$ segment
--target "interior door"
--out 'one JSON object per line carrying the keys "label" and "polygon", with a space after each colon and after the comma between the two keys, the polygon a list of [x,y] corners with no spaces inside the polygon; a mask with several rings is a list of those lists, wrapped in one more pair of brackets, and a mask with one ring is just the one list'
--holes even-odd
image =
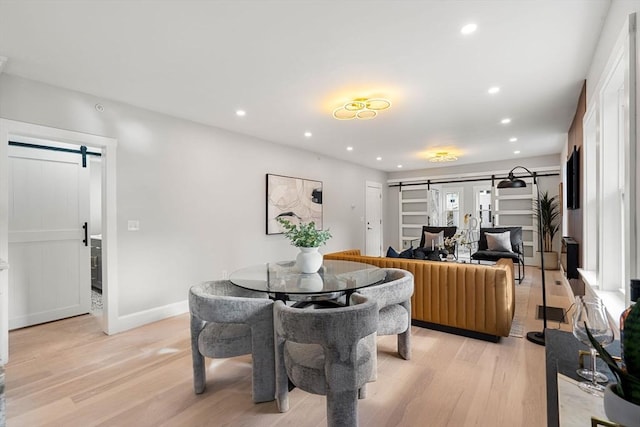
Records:
{"label": "interior door", "polygon": [[89,218],[89,161],[85,169],[82,165],[82,155],[29,148],[10,146],[8,175],[9,197],[9,295],[9,328],[13,329],[90,312],[90,250],[85,232]]}
{"label": "interior door", "polygon": [[368,182],[366,188],[366,210],[365,214],[366,228],[365,235],[366,255],[371,256],[381,256],[382,250],[382,188],[381,184]]}

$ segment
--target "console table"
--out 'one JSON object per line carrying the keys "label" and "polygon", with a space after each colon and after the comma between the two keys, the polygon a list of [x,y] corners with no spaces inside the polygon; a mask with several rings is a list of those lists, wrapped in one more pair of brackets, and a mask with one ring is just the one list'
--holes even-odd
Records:
{"label": "console table", "polygon": [[[602,399],[579,390],[575,382],[583,380],[575,373],[579,366],[579,350],[588,350],[589,348],[576,339],[571,332],[549,329],[545,329],[545,336],[547,411],[547,427],[560,427],[560,407],[569,408],[572,418],[579,419],[580,423],[575,425],[586,425],[583,420],[589,420],[592,415],[603,418]],[[610,382],[615,381],[606,363],[598,358],[597,363],[597,369],[609,377]],[[619,340],[605,347],[613,355],[620,356]],[[571,386],[575,388],[579,393],[573,393]],[[585,363],[589,363],[589,358],[585,357]],[[565,420],[563,427],[568,424]]]}

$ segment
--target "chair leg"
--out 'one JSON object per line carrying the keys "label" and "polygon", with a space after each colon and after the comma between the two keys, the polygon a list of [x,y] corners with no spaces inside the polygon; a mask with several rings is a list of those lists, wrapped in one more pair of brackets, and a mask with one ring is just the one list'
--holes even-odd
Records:
{"label": "chair leg", "polygon": [[274,344],[273,327],[269,326],[269,332],[265,332],[265,328],[252,328],[252,375],[253,399],[255,403],[271,401],[275,399],[276,391],[275,352]]}
{"label": "chair leg", "polygon": [[196,394],[200,394],[204,392],[206,385],[206,373],[205,360],[204,356],[200,353],[198,345],[198,337],[205,324],[205,322],[198,319],[191,315],[190,323],[191,333],[191,339],[192,361],[193,371],[194,391]]}
{"label": "chair leg", "polygon": [[328,427],[352,427],[358,425],[358,417],[357,402],[358,390],[348,390],[339,392],[327,391],[326,401],[327,399],[327,423]]}
{"label": "chair leg", "polygon": [[289,380],[285,365],[283,353],[284,353],[284,340],[279,337],[275,337],[275,396],[278,408],[281,413],[289,411]]}
{"label": "chair leg", "polygon": [[254,350],[252,369],[252,376],[253,398],[254,402],[257,403],[272,401],[275,399],[276,392],[275,387],[275,367],[273,353],[273,349],[269,348],[267,352],[261,350],[265,350],[263,349]]}
{"label": "chair leg", "polygon": [[364,384],[358,391],[358,399],[365,399],[367,395],[367,384]]}
{"label": "chair leg", "polygon": [[397,342],[398,352],[401,357],[406,360],[411,360],[411,299],[402,303],[402,306],[406,309],[407,313],[407,330],[397,336]]}
{"label": "chair leg", "polygon": [[200,354],[196,343],[196,348],[192,349],[193,371],[194,390],[196,394],[200,394],[204,392],[206,385],[206,370],[204,357]]}
{"label": "chair leg", "polygon": [[518,275],[517,279],[519,283],[523,283],[522,282],[524,278],[524,262],[522,259],[518,258],[517,262],[518,270]]}
{"label": "chair leg", "polygon": [[410,323],[408,329],[404,332],[397,335],[397,340],[398,352],[401,357],[405,360],[411,360],[411,327]]}

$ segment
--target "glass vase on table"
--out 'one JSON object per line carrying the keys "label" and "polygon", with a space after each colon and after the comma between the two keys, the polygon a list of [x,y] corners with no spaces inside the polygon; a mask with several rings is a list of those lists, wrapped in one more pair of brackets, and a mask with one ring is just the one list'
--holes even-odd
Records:
{"label": "glass vase on table", "polygon": [[576,299],[576,310],[573,320],[573,335],[590,349],[590,368],[577,369],[577,374],[583,378],[590,380],[587,382],[583,381],[578,384],[581,389],[595,395],[604,392],[605,387],[597,383],[599,382],[607,383],[608,379],[605,375],[596,371],[596,358],[597,353],[590,343],[586,330],[586,327],[592,335],[603,347],[613,342],[614,336],[614,327],[601,300],[597,297],[579,296]]}

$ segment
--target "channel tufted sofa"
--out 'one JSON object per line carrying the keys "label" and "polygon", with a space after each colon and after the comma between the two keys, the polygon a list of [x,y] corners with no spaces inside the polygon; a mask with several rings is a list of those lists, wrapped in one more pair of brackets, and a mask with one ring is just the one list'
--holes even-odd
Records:
{"label": "channel tufted sofa", "polygon": [[513,262],[509,259],[501,259],[494,265],[486,265],[366,256],[360,254],[360,250],[354,249],[340,252],[325,254],[324,259],[353,261],[371,264],[383,268],[397,268],[409,271],[414,275],[414,292],[412,298],[412,324],[497,342],[500,338],[509,336],[515,308],[515,294],[513,274]]}

